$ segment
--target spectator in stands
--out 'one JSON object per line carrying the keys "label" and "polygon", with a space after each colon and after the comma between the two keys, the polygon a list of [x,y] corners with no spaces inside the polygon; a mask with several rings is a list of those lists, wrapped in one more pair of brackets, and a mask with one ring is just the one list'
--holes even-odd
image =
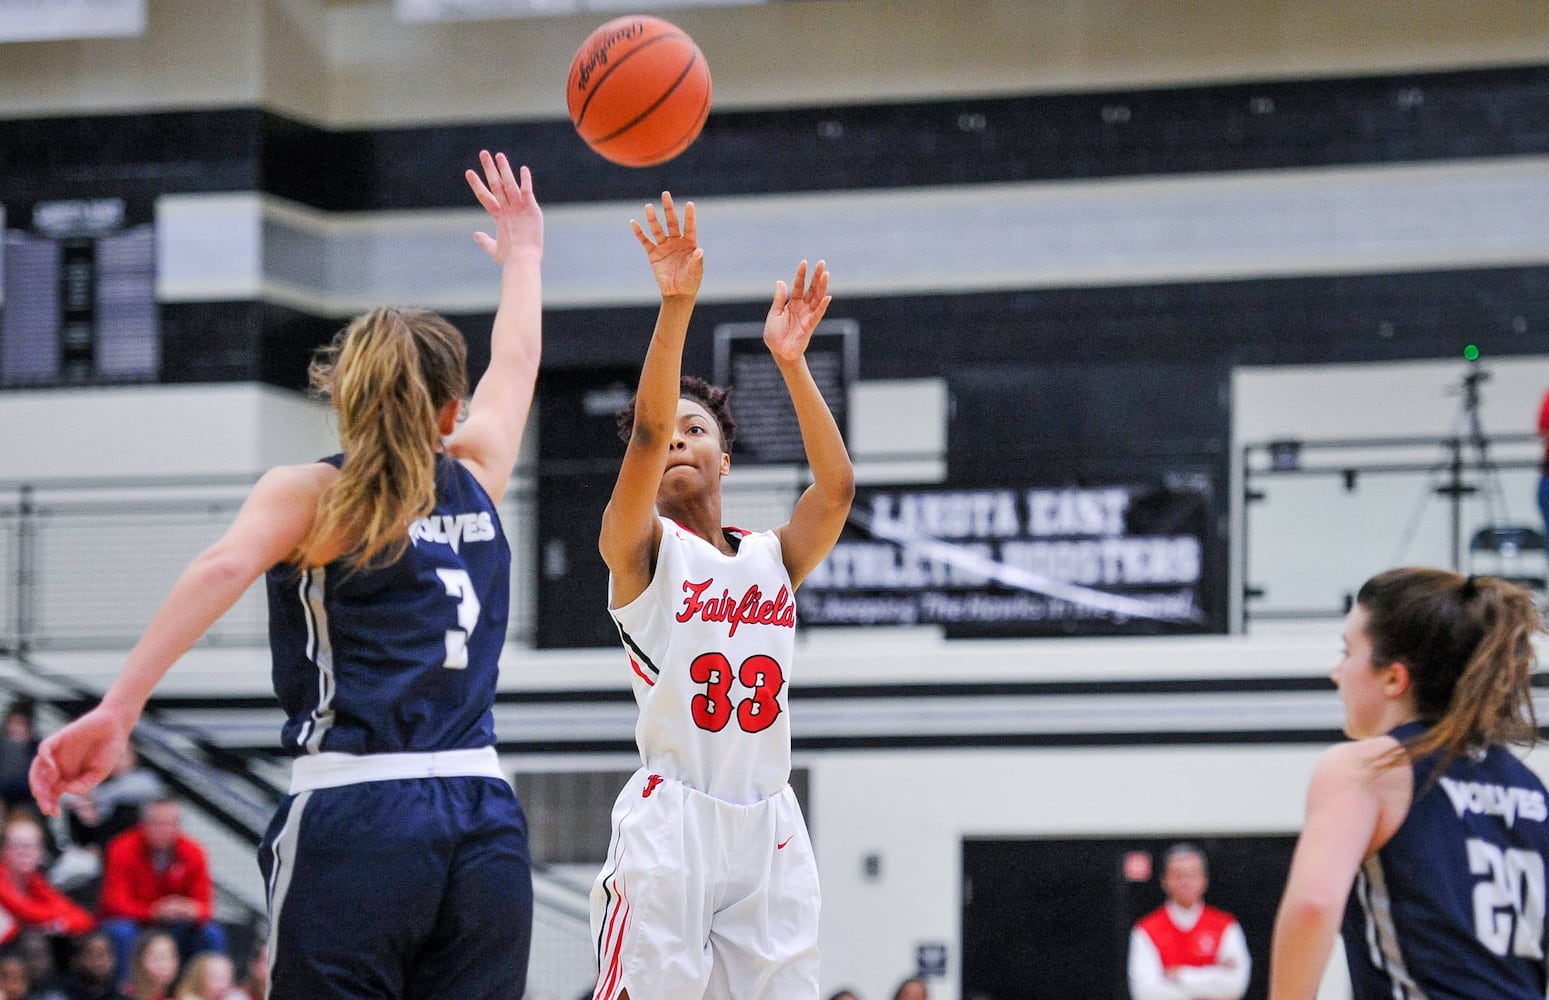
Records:
{"label": "spectator in stands", "polygon": [[926,981],[916,976],[904,979],[895,990],[894,1000],[928,1000],[928,991]]}
{"label": "spectator in stands", "polygon": [[166,791],[159,777],[150,769],[141,767],[133,745],[128,745],[108,777],[97,787],[82,795],[72,795],[61,801],[67,812],[72,841],[76,844],[101,853],[113,838],[136,825],[142,808],[146,803],[166,797]]}
{"label": "spectator in stands", "polygon": [[67,984],[57,968],[53,943],[47,936],[37,930],[28,930],[18,936],[11,946],[22,960],[30,983],[30,988],[25,1000],[70,1000],[65,990]]}
{"label": "spectator in stands", "polygon": [[102,867],[102,856],[107,844],[115,837],[136,825],[144,803],[166,796],[166,791],[159,777],[152,771],[141,766],[133,746],[128,744],[107,778],[96,788],[82,794],[64,796],[61,800],[62,811],[67,817],[70,837],[49,873],[49,880],[66,892],[95,894]]}
{"label": "spectator in stands", "polygon": [[128,1000],[118,988],[117,957],[113,939],[105,932],[98,930],[78,938],[71,964],[72,975],[65,990],[71,1000]]}
{"label": "spectator in stands", "polygon": [[1204,851],[1192,844],[1178,843],[1164,854],[1162,888],[1167,897],[1165,904],[1137,922],[1131,933],[1128,963],[1129,988],[1132,1000],[1240,1000],[1248,988],[1251,962],[1242,928],[1232,915],[1204,904],[1203,898],[1209,882]]}
{"label": "spectator in stands", "polygon": [[1537,426],[1537,432],[1543,443],[1543,453],[1537,490],[1537,498],[1546,536],[1549,537],[1549,392],[1546,392],[1541,403]]}
{"label": "spectator in stands", "polygon": [[35,734],[34,703],[29,699],[21,698],[12,702],[6,710],[0,729],[0,801],[4,802],[7,812],[12,807],[23,804],[31,806],[32,798],[28,785],[27,774],[40,743]]}
{"label": "spectator in stands", "polygon": [[8,947],[0,955],[0,996],[9,1000],[24,1000],[32,987],[28,976],[25,963],[19,954]]}
{"label": "spectator in stands", "polygon": [[265,1000],[268,996],[269,974],[268,964],[269,960],[268,943],[262,942],[257,944],[248,960],[246,975],[240,985],[231,994],[228,1000]]}
{"label": "spectator in stands", "polygon": [[188,961],[174,991],[175,1000],[228,1000],[235,988],[233,963],[225,954],[214,952],[205,952],[195,956]]}
{"label": "spectator in stands", "polygon": [[858,1000],[858,996],[852,991],[848,989],[841,989],[829,997],[829,1000]]}
{"label": "spectator in stands", "polygon": [[98,907],[103,928],[115,939],[122,968],[127,961],[137,933],[152,926],[167,932],[175,939],[179,953],[190,955],[205,951],[225,952],[226,943],[223,929],[213,919],[213,886],[204,848],[182,833],[180,807],[176,800],[164,798],[145,804],[139,824],[109,843],[104,860],[102,887]]}
{"label": "spectator in stands", "polygon": [[26,810],[18,810],[5,823],[0,838],[0,930],[0,941],[9,942],[25,930],[37,930],[50,935],[74,936],[90,930],[96,925],[91,915],[50,884],[40,869],[44,856],[44,834],[40,823]]}
{"label": "spectator in stands", "polygon": [[152,929],[142,934],[133,943],[130,961],[128,995],[136,1000],[172,1000],[171,990],[176,977],[180,958],[174,937],[164,931]]}

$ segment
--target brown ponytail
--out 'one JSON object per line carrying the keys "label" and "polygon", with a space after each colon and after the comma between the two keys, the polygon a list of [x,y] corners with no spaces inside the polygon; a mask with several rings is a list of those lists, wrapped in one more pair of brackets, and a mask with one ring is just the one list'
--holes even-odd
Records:
{"label": "brown ponytail", "polygon": [[303,569],[325,563],[329,550],[343,541],[348,562],[357,567],[394,562],[408,546],[408,524],[429,513],[434,504],[439,409],[466,394],[466,348],[461,334],[439,315],[425,311],[381,307],[354,319],[313,361],[308,374],[315,391],[331,402],[337,414],[343,461],[341,473],[320,500],[314,524],[292,561]]}
{"label": "brown ponytail", "polygon": [[1493,743],[1532,745],[1538,736],[1530,680],[1536,658],[1531,639],[1544,628],[1531,596],[1521,587],[1496,578],[1468,577],[1436,569],[1405,568],[1387,571],[1367,581],[1357,595],[1357,603],[1367,611],[1374,666],[1402,662],[1409,671],[1419,719],[1431,724],[1428,731],[1405,744],[1387,765],[1439,753],[1437,773],[1466,751]]}

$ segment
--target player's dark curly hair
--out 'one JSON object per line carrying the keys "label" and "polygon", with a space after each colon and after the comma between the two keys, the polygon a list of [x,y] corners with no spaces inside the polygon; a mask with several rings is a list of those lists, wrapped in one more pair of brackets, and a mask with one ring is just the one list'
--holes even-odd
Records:
{"label": "player's dark curly hair", "polygon": [[[680,382],[680,398],[690,399],[702,405],[716,421],[720,430],[723,452],[731,453],[735,439],[737,426],[729,405],[730,390],[715,386],[701,378],[691,375],[682,375]],[[632,435],[636,401],[636,396],[631,396],[629,402],[615,413],[619,438],[627,444]]]}

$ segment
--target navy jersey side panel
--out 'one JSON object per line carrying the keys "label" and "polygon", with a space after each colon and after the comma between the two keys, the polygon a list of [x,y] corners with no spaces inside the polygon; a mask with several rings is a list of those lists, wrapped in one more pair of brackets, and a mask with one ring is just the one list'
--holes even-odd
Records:
{"label": "navy jersey side panel", "polygon": [[[1492,746],[1482,757],[1462,756],[1432,783],[1433,763],[1425,760],[1414,765],[1415,801],[1396,835],[1361,868],[1346,914],[1344,934],[1355,1000],[1541,1000],[1545,995],[1545,875],[1549,844],[1545,788],[1533,772],[1504,747]],[[1423,731],[1412,723],[1393,732],[1401,741]]]}
{"label": "navy jersey side panel", "polygon": [[332,751],[354,754],[417,752],[480,747],[494,744],[492,708],[508,615],[510,552],[496,511],[484,491],[460,463],[438,455],[435,509],[410,527],[410,545],[399,560],[384,567],[353,570],[343,561],[305,571],[279,565],[267,575],[274,688],[287,717],[281,741],[290,754]]}

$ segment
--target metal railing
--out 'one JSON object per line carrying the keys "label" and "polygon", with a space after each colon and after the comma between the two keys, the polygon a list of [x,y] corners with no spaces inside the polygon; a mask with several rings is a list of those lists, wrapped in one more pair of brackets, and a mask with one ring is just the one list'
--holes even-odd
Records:
{"label": "metal railing", "polygon": [[[218,538],[231,522],[254,482],[252,477],[209,477],[0,482],[0,656],[49,651],[119,650],[131,646],[189,560]],[[508,641],[527,645],[533,637],[537,602],[536,482],[532,470],[519,470],[498,509],[512,550],[511,601]],[[724,493],[727,516],[755,528],[775,523],[788,514],[802,484],[796,469],[748,471]],[[261,580],[202,637],[201,646],[254,647],[267,643],[267,609]]]}
{"label": "metal railing", "polygon": [[1233,530],[1243,584],[1239,632],[1252,620],[1336,617],[1345,613],[1352,592],[1368,576],[1398,564],[1433,565],[1455,570],[1531,578],[1541,575],[1545,554],[1531,545],[1503,553],[1489,541],[1507,527],[1541,534],[1544,528],[1535,501],[1543,445],[1534,434],[1513,435],[1280,440],[1249,443],[1241,451],[1242,514]]}
{"label": "metal railing", "polygon": [[[0,482],[0,655],[65,650],[125,649],[132,645],[183,567],[226,530],[253,484],[253,478],[177,478]],[[512,634],[517,639],[530,634],[532,619],[531,537],[534,493],[528,480],[509,491],[499,510],[512,544]],[[258,646],[268,641],[265,599],[261,580],[200,640],[204,646]]]}

